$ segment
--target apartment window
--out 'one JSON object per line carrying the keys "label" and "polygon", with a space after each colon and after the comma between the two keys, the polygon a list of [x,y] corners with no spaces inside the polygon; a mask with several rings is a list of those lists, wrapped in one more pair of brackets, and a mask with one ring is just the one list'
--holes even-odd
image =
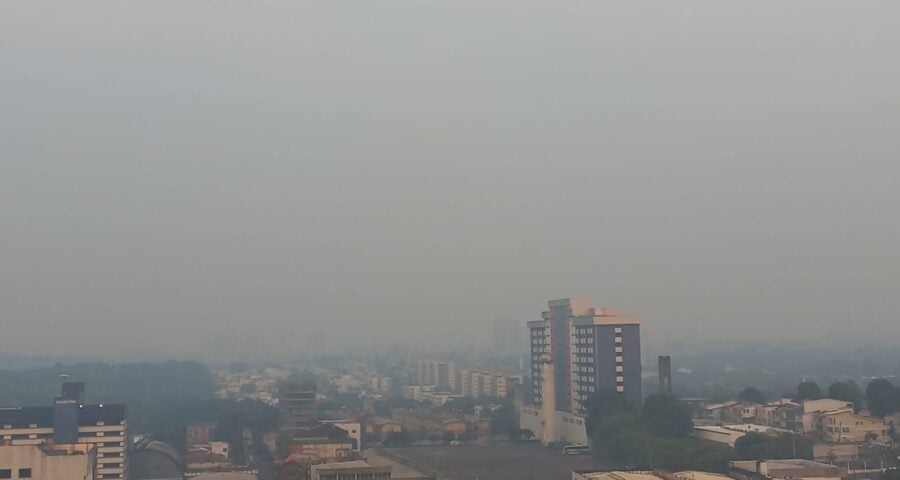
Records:
{"label": "apartment window", "polygon": [[619,363],[623,363],[624,359],[623,356],[616,356],[616,362]]}
{"label": "apartment window", "polygon": [[0,469],[0,479],[11,479],[12,477],[12,470],[10,469]]}
{"label": "apartment window", "polygon": [[622,328],[620,327],[615,327],[614,329],[614,333],[619,334],[623,333],[622,332]]}
{"label": "apartment window", "polygon": [[616,391],[620,393],[624,392],[624,386],[620,385],[616,387]]}
{"label": "apartment window", "polygon": [[618,365],[616,367],[616,372],[620,373],[623,372],[624,368],[622,367],[624,366]]}
{"label": "apartment window", "polygon": [[32,478],[32,469],[30,468],[20,468],[18,471],[18,478]]}
{"label": "apartment window", "polygon": [[616,379],[616,381],[620,383],[624,382],[624,377],[622,376],[617,376]]}

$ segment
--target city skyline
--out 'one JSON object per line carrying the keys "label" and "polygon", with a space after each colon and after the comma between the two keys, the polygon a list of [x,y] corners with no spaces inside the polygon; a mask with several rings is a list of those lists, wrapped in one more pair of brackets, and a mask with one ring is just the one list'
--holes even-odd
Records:
{"label": "city skyline", "polygon": [[91,1],[47,7],[29,2],[3,2],[0,9],[2,95],[0,173],[0,351],[32,354],[202,357],[210,342],[239,338],[243,356],[260,356],[315,335],[360,349],[404,343],[428,348],[477,343],[468,337],[496,321],[525,322],[550,298],[583,297],[652,319],[643,333],[647,342],[768,342],[771,330],[787,341],[828,341],[852,329],[896,338],[900,260],[897,225],[889,214],[900,201],[897,135],[900,15],[892,4],[829,1],[763,2],[743,7],[707,0],[678,4],[497,2],[299,2],[268,9],[244,2],[201,0],[190,5],[167,1],[117,6]]}

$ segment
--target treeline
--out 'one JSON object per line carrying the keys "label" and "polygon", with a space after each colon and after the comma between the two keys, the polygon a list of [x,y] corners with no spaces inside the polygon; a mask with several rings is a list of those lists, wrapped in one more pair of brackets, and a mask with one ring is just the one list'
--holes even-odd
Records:
{"label": "treeline", "polygon": [[647,469],[662,469],[671,471],[690,470],[700,470],[717,472],[724,471],[734,455],[728,446],[691,438],[693,428],[691,407],[671,395],[654,395],[646,399],[642,407],[638,408],[624,400],[621,395],[601,393],[591,398],[588,404],[587,426],[594,454],[604,460],[630,468]]}
{"label": "treeline", "polygon": [[[790,398],[796,401],[815,400],[827,398],[851,402],[856,413],[866,407],[876,416],[888,415],[900,411],[900,389],[887,379],[882,378],[870,381],[867,385],[864,392],[857,383],[852,380],[833,382],[825,391],[815,381],[806,381],[799,384],[794,392],[785,392],[780,396]],[[756,387],[748,387],[739,393],[738,400],[761,404],[766,403],[766,397]]]}
{"label": "treeline", "polygon": [[[747,345],[716,351],[702,351],[687,348],[680,350],[676,347],[666,350],[673,358],[673,383],[680,397],[702,397],[717,402],[733,398],[742,389],[748,385],[754,385],[771,397],[795,388],[799,377],[818,379],[823,388],[835,380],[855,379],[863,386],[861,379],[876,377],[892,378],[900,375],[900,350],[892,347],[879,347],[851,348],[835,345],[826,348],[822,345],[798,346],[793,344],[789,346],[763,347]],[[646,388],[655,388],[656,379],[647,378]]]}

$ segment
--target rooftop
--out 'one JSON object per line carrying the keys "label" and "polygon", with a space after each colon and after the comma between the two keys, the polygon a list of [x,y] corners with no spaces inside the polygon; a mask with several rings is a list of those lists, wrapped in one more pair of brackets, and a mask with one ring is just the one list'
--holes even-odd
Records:
{"label": "rooftop", "polygon": [[578,473],[578,477],[590,480],[661,480],[661,477],[657,476],[653,471],[598,471],[596,472],[588,472]]}

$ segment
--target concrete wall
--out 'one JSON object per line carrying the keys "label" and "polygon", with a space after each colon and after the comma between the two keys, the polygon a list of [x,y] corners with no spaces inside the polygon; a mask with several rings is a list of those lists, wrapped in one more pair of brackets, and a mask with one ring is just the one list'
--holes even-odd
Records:
{"label": "concrete wall", "polygon": [[[554,422],[555,438],[551,441],[557,441],[572,444],[577,443],[588,444],[589,440],[587,435],[585,422],[586,417],[568,412],[556,411]],[[530,430],[535,434],[535,438],[541,439],[544,434],[544,427],[545,423],[541,409],[526,406],[521,408],[519,413],[520,421],[520,428]]]}
{"label": "concrete wall", "polygon": [[7,446],[0,446],[0,470],[11,470],[13,479],[18,478],[19,469],[31,468],[31,478],[43,480],[94,480],[95,449],[85,445],[68,445],[56,447],[53,450],[66,450],[69,454],[59,454],[49,455],[37,446]]}

